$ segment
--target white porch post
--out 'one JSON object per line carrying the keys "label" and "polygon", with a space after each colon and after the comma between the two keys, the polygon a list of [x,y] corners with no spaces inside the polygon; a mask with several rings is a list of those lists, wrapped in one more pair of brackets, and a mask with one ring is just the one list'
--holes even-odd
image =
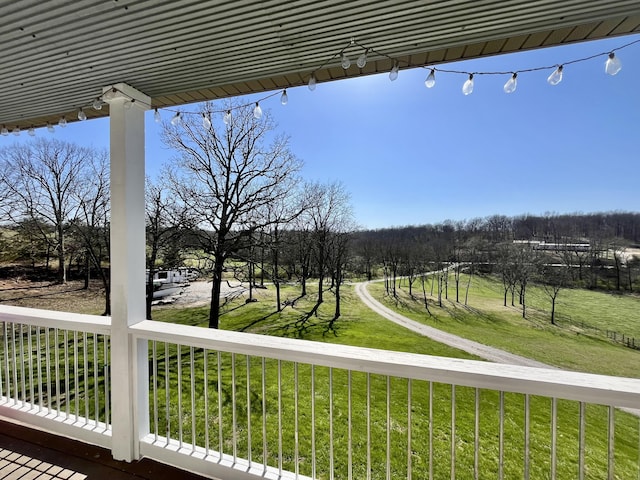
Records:
{"label": "white porch post", "polygon": [[139,458],[139,438],[149,432],[148,411],[148,366],[146,342],[134,342],[129,334],[129,326],[145,320],[145,182],[144,111],[150,108],[150,98],[126,84],[119,84],[104,88],[104,100],[110,104],[110,114],[111,252],[111,317],[112,321],[111,352],[112,453],[115,459],[129,461]]}

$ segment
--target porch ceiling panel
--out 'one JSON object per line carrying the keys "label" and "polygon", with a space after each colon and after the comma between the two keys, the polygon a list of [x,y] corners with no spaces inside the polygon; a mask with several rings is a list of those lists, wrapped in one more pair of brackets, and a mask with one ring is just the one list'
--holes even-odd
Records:
{"label": "porch ceiling panel", "polygon": [[[72,122],[81,106],[89,118],[108,115],[107,105],[98,112],[89,107],[105,86],[125,81],[151,97],[153,106],[162,107],[305,84],[313,71],[319,82],[388,71],[393,63],[388,57],[398,60],[401,68],[405,68],[640,32],[640,3],[636,0],[522,0],[506,1],[484,0],[353,0],[347,1],[325,0],[236,0],[232,2],[192,0],[21,0],[0,2],[0,43],[3,52],[0,61],[0,125],[24,128],[54,123],[63,115]],[[370,53],[368,65],[359,70],[354,61],[362,50],[356,46],[346,47],[355,64],[345,72],[336,57],[327,62],[353,39],[384,54]]]}

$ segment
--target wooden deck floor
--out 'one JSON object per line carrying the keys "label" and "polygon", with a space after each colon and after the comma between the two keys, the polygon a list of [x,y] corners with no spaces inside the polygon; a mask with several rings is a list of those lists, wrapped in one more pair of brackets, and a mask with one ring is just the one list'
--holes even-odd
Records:
{"label": "wooden deck floor", "polygon": [[203,477],[146,459],[131,463],[115,461],[108,450],[0,420],[0,480],[52,480],[56,479],[73,480],[129,480],[133,479],[164,480],[205,480]]}

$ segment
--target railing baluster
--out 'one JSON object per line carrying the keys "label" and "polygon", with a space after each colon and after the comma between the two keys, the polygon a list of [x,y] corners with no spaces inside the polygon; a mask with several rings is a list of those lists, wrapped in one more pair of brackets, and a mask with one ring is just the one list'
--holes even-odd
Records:
{"label": "railing baluster", "polygon": [[10,384],[9,365],[8,331],[7,322],[3,322],[3,365],[5,374],[4,376],[5,382],[5,386],[3,394],[9,400],[11,396]]}
{"label": "railing baluster", "polygon": [[38,411],[41,412],[44,403],[43,396],[43,386],[42,363],[42,355],[41,328],[36,326],[36,340],[37,358],[36,363],[37,371],[38,397]]}
{"label": "railing baluster", "polygon": [[555,480],[557,471],[557,400],[555,397],[551,399],[551,461],[551,480]]}
{"label": "railing baluster", "polygon": [[316,442],[315,419],[316,415],[315,382],[315,365],[311,364],[311,437],[312,459],[312,478],[315,479],[316,477]]}
{"label": "railing baluster", "polygon": [[247,458],[250,468],[252,465],[252,442],[251,419],[251,358],[248,354],[246,357],[246,390],[247,404],[246,408],[247,418]]}
{"label": "railing baluster", "polygon": [[391,431],[392,427],[391,422],[391,391],[390,376],[386,376],[386,381],[386,447],[386,479],[389,480],[391,479]]}
{"label": "railing baluster", "polygon": [[[89,417],[89,394],[90,390],[89,385],[89,371],[88,362],[89,354],[88,339],[87,332],[83,332],[83,362],[84,370],[83,375],[84,389],[84,408],[85,412],[84,417],[84,424],[86,425],[88,421]],[[57,348],[57,332],[56,334],[56,350]],[[57,359],[57,353],[55,358]],[[56,376],[57,379],[57,373]]]}
{"label": "railing baluster", "polygon": [[282,360],[278,359],[277,371],[278,375],[277,381],[278,395],[278,466],[279,476],[282,477],[283,471],[283,448],[282,425],[282,368],[281,361]]}
{"label": "railing baluster", "polygon": [[13,381],[13,392],[14,394],[13,403],[16,404],[18,403],[20,394],[20,390],[18,378],[18,361],[17,356],[18,356],[16,344],[16,327],[14,323],[12,323],[11,340],[12,371]]}
{"label": "railing baluster", "polygon": [[153,414],[154,442],[158,442],[158,373],[157,350],[157,341],[151,341],[152,353],[152,368],[153,380],[152,384],[153,392],[152,391],[153,397]]}
{"label": "railing baluster", "polygon": [[94,399],[94,415],[95,425],[97,429],[99,422],[99,379],[98,356],[98,334],[93,332],[93,374],[94,380],[93,389]]}
{"label": "railing baluster", "polygon": [[261,380],[262,406],[262,425],[263,447],[263,452],[262,456],[263,460],[263,477],[267,470],[268,460],[267,424],[267,406],[266,371],[266,358],[262,356],[261,363],[262,367]]}
{"label": "railing baluster", "polygon": [[237,414],[236,407],[237,409],[236,398],[236,358],[235,353],[231,353],[231,360],[232,376],[231,380],[232,388],[232,445],[233,463],[236,464],[237,460]]}
{"label": "railing baluster", "polygon": [[294,362],[294,467],[295,479],[299,478],[299,426],[298,422],[299,410],[299,399],[298,376],[298,362]]}
{"label": "railing baluster", "polygon": [[18,339],[19,343],[19,357],[18,362],[20,366],[20,376],[22,392],[22,405],[25,405],[26,399],[26,373],[25,366],[24,337],[24,333],[23,333],[25,325],[19,323],[19,335]]}
{"label": "railing baluster", "polygon": [[34,383],[33,360],[33,340],[32,336],[33,326],[29,325],[28,328],[28,338],[27,340],[29,353],[28,354],[28,367],[29,375],[28,373],[29,383],[29,402],[32,408],[35,406]]}
{"label": "railing baluster", "polygon": [[209,406],[208,399],[209,401],[208,376],[208,350],[203,348],[203,379],[204,387],[203,385],[204,405],[204,421],[205,429],[204,427],[205,443],[205,457],[209,456],[210,447],[209,426]]}
{"label": "railing baluster", "polygon": [[578,472],[578,476],[579,480],[584,480],[584,476],[585,444],[585,402],[580,402],[579,407],[579,447]]}
{"label": "railing baluster", "polygon": [[167,446],[171,438],[171,433],[170,428],[171,424],[170,417],[170,359],[169,344],[165,341],[165,370],[165,416],[166,440]]}
{"label": "railing baluster", "polygon": [[608,466],[607,470],[608,474],[608,480],[613,480],[615,477],[615,457],[614,453],[615,441],[615,408],[611,406],[608,406]]}
{"label": "railing baluster", "polygon": [[348,417],[348,480],[352,480],[353,476],[353,463],[352,440],[352,374],[351,370],[347,370],[347,387],[348,409],[347,415]]}
{"label": "railing baluster", "polygon": [[50,330],[49,326],[44,328],[45,342],[45,354],[46,382],[46,387],[47,396],[46,405],[49,409],[52,407],[51,390],[51,383],[50,346]]}
{"label": "railing baluster", "polygon": [[70,384],[69,379],[70,375],[69,364],[68,334],[68,330],[64,330],[63,336],[64,340],[64,361],[65,383],[65,412],[66,418],[69,418],[70,412],[69,413],[70,403],[69,399],[70,391]]}
{"label": "railing baluster", "polygon": [[104,383],[105,405],[105,424],[109,426],[111,425],[110,420],[110,365],[109,361],[110,357],[110,336],[103,336],[104,360]]}
{"label": "railing baluster", "polygon": [[[56,401],[56,405],[57,415],[60,411],[60,368],[59,345],[59,332],[58,328],[54,328],[54,335],[55,339],[54,346],[55,370],[55,381]],[[88,413],[84,416],[87,418],[89,417]]]}
{"label": "railing baluster", "polygon": [[408,377],[407,382],[407,480],[412,480],[412,379]]}
{"label": "railing baluster", "polygon": [[329,462],[329,476],[330,480],[334,480],[334,424],[333,420],[334,416],[333,389],[333,369],[331,366],[329,369],[329,395]]}
{"label": "railing baluster", "polygon": [[478,480],[479,476],[479,448],[480,426],[480,389],[476,387],[475,392],[475,403],[474,426],[474,480]]}
{"label": "railing baluster", "polygon": [[221,462],[223,455],[223,408],[222,385],[222,356],[220,351],[217,351],[217,379],[218,383],[217,387],[218,401],[218,443],[219,459]]}
{"label": "railing baluster", "polygon": [[451,465],[450,470],[451,476],[451,480],[455,480],[456,474],[456,388],[455,384],[452,384],[451,389]]}
{"label": "railing baluster", "polygon": [[371,480],[371,374],[367,371],[366,382],[366,390],[367,388],[366,397],[367,424],[367,480]]}
{"label": "railing baluster", "polygon": [[80,409],[79,404],[80,399],[79,390],[79,378],[78,339],[78,332],[74,331],[74,344],[73,348],[74,358],[74,383],[75,387],[74,402],[74,407],[76,422],[79,418]]}
{"label": "railing baluster", "polygon": [[502,480],[504,473],[503,469],[504,451],[504,391],[500,391],[499,394],[499,456],[498,475],[498,479]]}
{"label": "railing baluster", "polygon": [[430,381],[429,384],[429,480],[433,480],[433,432],[434,434],[433,423],[434,416],[433,407],[433,382]]}
{"label": "railing baluster", "polygon": [[178,438],[179,448],[182,449],[183,447],[183,425],[182,390],[182,366],[181,345],[177,344],[176,360],[177,362],[177,374],[178,404],[178,416],[177,420],[178,426]]}
{"label": "railing baluster", "polygon": [[190,349],[190,359],[191,401],[191,410],[192,428],[191,433],[192,453],[195,452],[197,443],[196,421],[197,411],[196,413],[195,390],[195,347],[191,346]]}
{"label": "railing baluster", "polygon": [[527,480],[529,479],[530,471],[530,453],[529,449],[530,443],[530,397],[527,393],[525,396],[525,410],[524,427],[525,431],[524,446],[524,479]]}

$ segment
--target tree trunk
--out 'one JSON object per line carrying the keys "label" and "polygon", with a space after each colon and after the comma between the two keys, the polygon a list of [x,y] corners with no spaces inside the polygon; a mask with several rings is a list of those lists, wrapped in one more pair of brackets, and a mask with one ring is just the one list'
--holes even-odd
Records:
{"label": "tree trunk", "polygon": [[219,329],[220,298],[222,277],[224,265],[224,260],[220,254],[214,254],[215,258],[212,279],[212,292],[210,305],[209,322],[209,328]]}

